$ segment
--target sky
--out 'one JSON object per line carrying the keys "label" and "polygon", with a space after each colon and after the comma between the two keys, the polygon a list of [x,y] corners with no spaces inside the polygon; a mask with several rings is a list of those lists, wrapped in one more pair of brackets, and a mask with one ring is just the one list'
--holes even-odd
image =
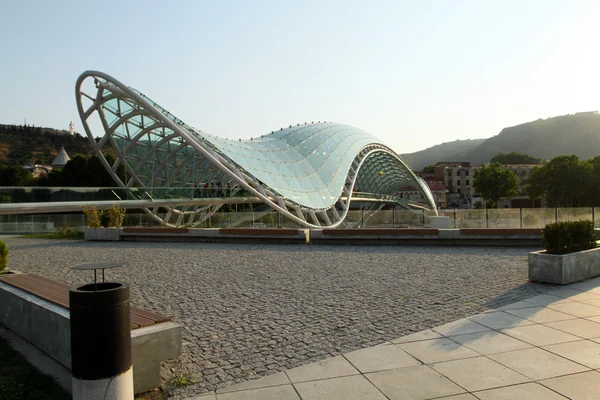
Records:
{"label": "sky", "polygon": [[323,120],[354,126],[373,134],[399,153],[408,153],[457,139],[489,138],[504,128],[541,118],[600,109],[600,1],[556,0],[422,0],[328,1],[249,0],[131,1],[3,0],[0,4],[0,50],[0,124],[24,124],[66,129],[71,120],[81,129],[75,101],[75,80],[85,70],[100,70],[146,94],[188,124],[211,134],[232,139],[255,137],[292,124]]}

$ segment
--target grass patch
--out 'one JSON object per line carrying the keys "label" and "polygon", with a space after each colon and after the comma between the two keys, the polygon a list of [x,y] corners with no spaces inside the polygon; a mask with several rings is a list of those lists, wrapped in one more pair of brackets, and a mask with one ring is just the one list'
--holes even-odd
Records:
{"label": "grass patch", "polygon": [[9,346],[5,339],[0,338],[0,392],[2,400],[36,400],[40,399],[51,400],[68,400],[72,397],[66,392],[55,382],[53,378],[40,372],[27,362],[24,357]]}
{"label": "grass patch", "polygon": [[29,234],[21,236],[23,238],[31,238],[54,239],[67,239],[84,240],[84,232],[67,226],[57,228],[56,232],[43,233],[33,234]]}
{"label": "grass patch", "polygon": [[172,388],[183,387],[193,385],[197,383],[197,381],[191,374],[187,374],[183,373],[185,374],[180,374],[174,377],[168,381],[167,386],[168,388]]}

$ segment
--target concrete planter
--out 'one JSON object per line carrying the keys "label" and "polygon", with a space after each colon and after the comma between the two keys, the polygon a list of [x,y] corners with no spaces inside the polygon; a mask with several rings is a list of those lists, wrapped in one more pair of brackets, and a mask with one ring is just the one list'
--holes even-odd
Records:
{"label": "concrete planter", "polygon": [[568,254],[560,255],[546,254],[545,250],[529,253],[529,279],[533,281],[558,284],[566,284],[598,276],[600,276],[600,247],[592,249]]}
{"label": "concrete planter", "polygon": [[84,241],[120,241],[120,228],[98,228],[84,227]]}

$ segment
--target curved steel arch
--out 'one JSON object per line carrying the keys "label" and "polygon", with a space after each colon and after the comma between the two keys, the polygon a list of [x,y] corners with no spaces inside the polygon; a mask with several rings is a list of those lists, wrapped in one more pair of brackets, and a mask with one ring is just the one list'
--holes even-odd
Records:
{"label": "curved steel arch", "polygon": [[[402,186],[412,186],[423,192],[431,210],[436,210],[432,195],[425,183],[415,176],[398,155],[370,134],[350,126],[323,122],[292,126],[257,138],[234,141],[213,136],[189,126],[140,92],[101,72],[87,70],[78,79],[76,85],[77,106],[85,130],[97,156],[119,186],[127,187],[138,186],[192,186],[207,182],[217,182],[228,187],[246,190],[271,208],[308,227],[335,227],[340,225],[346,216],[355,190],[391,197]],[[181,225],[187,216],[191,222],[199,211],[213,213],[220,205],[208,207],[168,207],[166,220],[158,218],[158,208],[144,210],[162,223],[173,226]],[[97,143],[88,121],[96,113],[105,132]],[[112,147],[117,156],[114,165],[108,162],[101,149],[107,144]],[[115,173],[121,164],[130,178],[124,181]],[[82,87],[92,81],[95,88],[90,95]],[[175,223],[169,222],[172,215],[178,216]],[[407,208],[411,208],[410,203],[399,203]],[[90,101],[91,105],[84,107],[84,101]]]}

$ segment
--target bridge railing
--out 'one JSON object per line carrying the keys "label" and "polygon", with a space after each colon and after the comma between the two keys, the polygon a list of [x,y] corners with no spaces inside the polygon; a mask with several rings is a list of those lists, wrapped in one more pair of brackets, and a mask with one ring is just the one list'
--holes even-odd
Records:
{"label": "bridge railing", "polygon": [[233,188],[210,186],[206,187],[202,186],[194,187],[140,187],[134,188],[110,187],[0,187],[0,203],[58,202],[81,201],[109,201],[163,199],[182,199],[230,197],[242,197],[249,196],[249,193],[238,188]]}
{"label": "bridge railing", "polygon": [[[600,228],[600,207],[589,208],[495,209],[484,210],[447,209],[438,211],[439,215],[449,217],[450,228],[542,228],[549,223],[561,221],[589,220],[594,222],[596,228]],[[425,228],[430,226],[430,217],[435,215],[432,211],[384,210],[372,213],[368,211],[350,210],[342,227],[369,228]],[[303,225],[288,219],[276,212],[257,211],[223,212],[215,213],[205,219],[200,213],[194,221],[203,221],[196,226],[202,228],[244,227],[259,228],[304,228]],[[0,233],[31,232],[50,232],[65,225],[80,229],[87,225],[85,216],[81,213],[55,214],[0,215]],[[141,212],[127,212],[123,226],[160,226],[151,216]],[[192,225],[187,219],[183,225]],[[159,214],[159,218],[165,218],[164,214]]]}

